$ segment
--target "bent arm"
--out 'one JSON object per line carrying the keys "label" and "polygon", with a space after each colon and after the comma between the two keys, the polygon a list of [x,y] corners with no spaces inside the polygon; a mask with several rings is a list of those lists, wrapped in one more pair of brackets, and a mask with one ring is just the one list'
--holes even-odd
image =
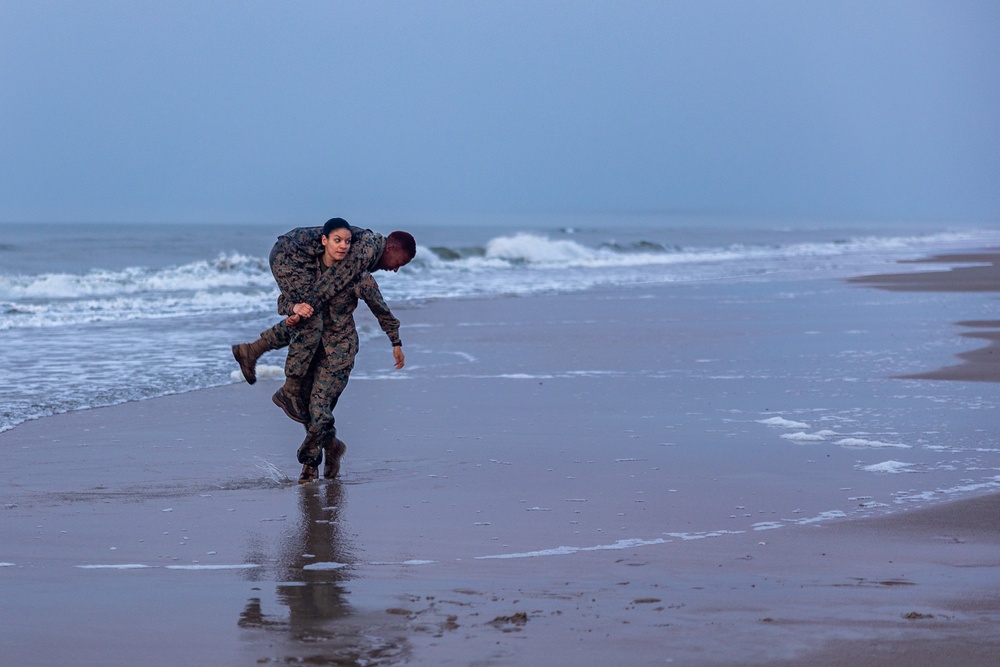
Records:
{"label": "bent arm", "polygon": [[312,287],[309,297],[304,300],[317,309],[324,303],[346,287],[361,274],[374,268],[385,249],[385,239],[379,234],[366,230],[351,228],[354,233],[350,250],[345,258],[325,271]]}

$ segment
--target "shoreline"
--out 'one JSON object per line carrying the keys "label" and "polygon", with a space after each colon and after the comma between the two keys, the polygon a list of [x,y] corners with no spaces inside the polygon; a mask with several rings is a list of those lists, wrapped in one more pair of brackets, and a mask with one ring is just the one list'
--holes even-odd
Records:
{"label": "shoreline", "polygon": [[[1000,654],[999,480],[991,483],[989,398],[977,393],[983,384],[885,379],[892,371],[926,363],[940,351],[920,351],[925,332],[899,323],[926,320],[924,303],[900,293],[886,301],[819,281],[792,285],[692,285],[480,302],[441,302],[403,311],[408,373],[390,372],[388,344],[366,345],[338,409],[338,428],[349,447],[341,479],[298,487],[293,456],[302,432],[269,402],[277,381],[266,379],[42,418],[2,433],[4,513],[0,528],[2,646],[17,664],[129,665],[314,663],[427,664],[839,665],[864,663],[993,665]],[[890,459],[907,464],[912,474],[875,474],[864,469]],[[48,640],[53,609],[62,620],[57,641]],[[947,302],[949,315],[967,304]]]}
{"label": "shoreline", "polygon": [[[848,282],[868,287],[901,292],[980,292],[985,293],[1000,292],[1000,250],[992,249],[978,252],[944,254],[902,263],[913,264],[957,264],[945,272],[940,270],[912,273],[880,274],[852,278]],[[988,346],[955,354],[963,363],[924,372],[897,376],[904,379],[919,379],[988,382],[1000,382],[1000,320],[967,320],[955,322],[956,326],[973,329],[959,333],[961,337],[989,341]]]}

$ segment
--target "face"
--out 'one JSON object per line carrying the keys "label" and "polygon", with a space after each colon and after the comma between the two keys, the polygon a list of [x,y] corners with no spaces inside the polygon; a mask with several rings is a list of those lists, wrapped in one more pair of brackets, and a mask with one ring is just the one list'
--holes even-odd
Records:
{"label": "face", "polygon": [[350,229],[335,229],[328,235],[321,238],[324,248],[324,259],[327,264],[343,260],[350,249],[352,237]]}
{"label": "face", "polygon": [[396,272],[403,266],[409,263],[410,259],[404,250],[390,245],[384,252],[378,263],[378,269],[387,271]]}

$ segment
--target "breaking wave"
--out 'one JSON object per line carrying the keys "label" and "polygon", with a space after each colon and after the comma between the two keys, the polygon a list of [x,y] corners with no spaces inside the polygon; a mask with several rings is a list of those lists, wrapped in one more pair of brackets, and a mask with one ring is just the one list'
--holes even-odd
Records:
{"label": "breaking wave", "polygon": [[[591,246],[577,241],[524,232],[494,237],[482,247],[419,246],[416,259],[400,274],[376,274],[388,301],[398,302],[461,297],[482,297],[574,291],[595,287],[711,280],[761,279],[774,272],[843,272],[868,265],[889,253],[918,253],[925,247],[975,240],[960,233],[942,233],[923,236],[864,237],[836,242],[746,245],[685,248],[649,240],[626,243],[604,242]],[[213,259],[156,269],[136,266],[114,271],[96,269],[78,274],[53,272],[33,275],[0,275],[0,330],[217,314],[255,314],[273,312],[277,291],[266,258],[228,252]]]}

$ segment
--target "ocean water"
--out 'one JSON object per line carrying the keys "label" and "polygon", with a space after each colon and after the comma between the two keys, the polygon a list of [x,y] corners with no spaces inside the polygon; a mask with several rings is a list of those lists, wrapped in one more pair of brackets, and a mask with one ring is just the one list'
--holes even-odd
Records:
{"label": "ocean water", "polygon": [[[51,414],[142,399],[240,381],[230,350],[231,343],[250,340],[275,322],[276,288],[266,260],[276,236],[297,225],[139,225],[117,224],[33,225],[1,224],[0,241],[0,431]],[[397,311],[439,299],[481,298],[496,299],[579,291],[600,287],[634,287],[703,281],[729,283],[838,278],[875,272],[909,270],[895,262],[938,252],[1000,245],[1000,231],[993,226],[943,223],[845,224],[787,220],[778,222],[669,216],[603,215],[433,221],[419,219],[373,223],[351,220],[384,233],[402,227],[418,239],[418,257],[397,274],[376,273],[387,301]],[[383,334],[368,322],[361,326],[361,342]]]}

